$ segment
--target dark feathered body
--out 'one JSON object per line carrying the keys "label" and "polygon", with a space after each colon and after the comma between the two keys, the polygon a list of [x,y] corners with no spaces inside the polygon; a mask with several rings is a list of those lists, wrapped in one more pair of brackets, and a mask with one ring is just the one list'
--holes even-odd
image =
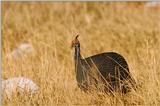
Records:
{"label": "dark feathered body", "polygon": [[[128,79],[130,81],[132,81],[132,79],[130,75],[128,65],[125,59],[119,54],[112,52],[105,52],[107,53],[103,53],[89,57],[84,59],[80,59],[78,64],[77,67],[77,72],[76,76],[78,83],[79,87],[85,89],[87,89],[90,84],[92,83],[91,80],[92,78],[92,81],[98,82],[98,80],[104,81],[102,82],[106,84],[108,83],[110,85],[106,86],[110,88],[110,90],[114,90],[115,87],[119,87],[121,83],[122,82]],[[125,92],[126,88],[124,88],[123,91]],[[90,74],[93,73],[95,74]],[[95,75],[96,73],[96,77]],[[92,72],[93,71],[95,72]]]}
{"label": "dark feathered body", "polygon": [[[130,83],[132,85],[136,82],[132,79],[130,74],[128,65],[124,57],[117,53],[113,52],[107,52],[99,54],[83,59],[82,58],[80,54],[80,44],[78,40],[76,39],[77,40],[75,46],[75,65],[76,77],[78,84],[78,85],[81,89],[86,90],[90,88],[90,86],[94,85],[98,86],[99,82],[104,85],[103,87],[108,90],[111,91],[113,91],[117,89],[117,88],[121,90],[123,91],[121,92],[126,92],[128,88],[127,89],[127,85]],[[127,83],[123,83],[127,81],[129,82]]]}

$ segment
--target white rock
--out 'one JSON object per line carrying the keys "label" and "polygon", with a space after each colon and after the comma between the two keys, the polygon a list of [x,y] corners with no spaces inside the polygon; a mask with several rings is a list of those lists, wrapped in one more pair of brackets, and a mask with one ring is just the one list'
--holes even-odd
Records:
{"label": "white rock", "polygon": [[32,53],[34,50],[33,46],[27,42],[24,42],[20,45],[19,45],[18,49],[23,52],[28,53]]}
{"label": "white rock", "polygon": [[36,93],[38,91],[39,87],[31,80],[27,78],[23,77],[17,77],[13,78],[10,78],[6,80],[2,80],[2,89],[3,93],[6,93],[9,98],[11,97],[14,92],[16,92],[23,93],[21,94],[28,92],[26,93],[32,94]]}
{"label": "white rock", "polygon": [[25,56],[30,54],[30,55],[34,54],[34,49],[32,45],[25,41],[26,42],[21,43],[18,47],[18,48],[12,51],[11,53],[7,54],[7,58],[17,60],[15,59],[23,58]]}
{"label": "white rock", "polygon": [[152,7],[160,5],[160,1],[150,1],[146,3],[147,8],[148,7]]}

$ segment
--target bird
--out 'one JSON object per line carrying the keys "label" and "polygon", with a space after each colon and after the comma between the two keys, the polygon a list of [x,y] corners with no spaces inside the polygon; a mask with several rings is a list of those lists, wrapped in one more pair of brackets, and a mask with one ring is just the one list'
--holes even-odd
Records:
{"label": "bird", "polygon": [[[122,91],[120,92],[125,93],[126,93],[130,91],[131,87],[134,87],[132,88],[136,87],[134,86],[136,82],[135,81],[131,75],[129,69],[129,67],[124,57],[118,53],[114,52],[106,52],[94,55],[86,58],[82,58],[80,51],[80,42],[78,39],[79,35],[79,33],[71,43],[71,48],[74,48],[74,56],[75,70],[77,83],[78,87],[84,91],[87,91],[93,87],[95,87],[99,89],[103,88],[102,90],[106,92]],[[130,84],[131,86],[130,88],[129,86]]]}

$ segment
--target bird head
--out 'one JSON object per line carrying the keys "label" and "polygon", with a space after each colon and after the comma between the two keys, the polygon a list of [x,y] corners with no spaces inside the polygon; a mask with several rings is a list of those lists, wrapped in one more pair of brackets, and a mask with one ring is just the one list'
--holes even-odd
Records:
{"label": "bird head", "polygon": [[80,47],[80,43],[78,39],[79,35],[77,35],[74,40],[73,40],[71,44],[71,48],[76,47]]}

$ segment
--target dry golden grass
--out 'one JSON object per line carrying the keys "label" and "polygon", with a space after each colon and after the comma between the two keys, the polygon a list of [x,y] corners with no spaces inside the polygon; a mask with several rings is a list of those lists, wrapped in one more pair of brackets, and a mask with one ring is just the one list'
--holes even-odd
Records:
{"label": "dry golden grass", "polygon": [[[160,18],[160,8],[153,8],[145,7],[143,3],[134,2],[136,3],[114,2],[112,3],[106,2],[35,2],[2,2],[2,66],[3,70],[2,74],[2,78],[9,78],[19,76],[28,77],[38,84],[40,91],[32,97],[15,95],[11,101],[4,97],[3,102],[4,105],[13,105],[18,106],[31,105],[52,106],[57,104],[62,105],[115,105],[119,106],[124,105],[160,105],[160,37],[160,26],[159,22]],[[114,97],[102,93],[98,94],[96,91],[88,94],[81,91],[77,86],[74,69],[73,52],[70,48],[70,44],[77,33],[80,34],[81,50],[83,57],[85,57],[103,52],[112,51],[118,52],[124,56],[128,62],[130,70],[139,87],[137,91],[133,91],[123,96],[118,94]],[[21,60],[16,61],[6,60],[6,54],[9,53],[17,47],[22,41],[29,41],[35,47],[36,53],[34,56],[30,56]]]}

